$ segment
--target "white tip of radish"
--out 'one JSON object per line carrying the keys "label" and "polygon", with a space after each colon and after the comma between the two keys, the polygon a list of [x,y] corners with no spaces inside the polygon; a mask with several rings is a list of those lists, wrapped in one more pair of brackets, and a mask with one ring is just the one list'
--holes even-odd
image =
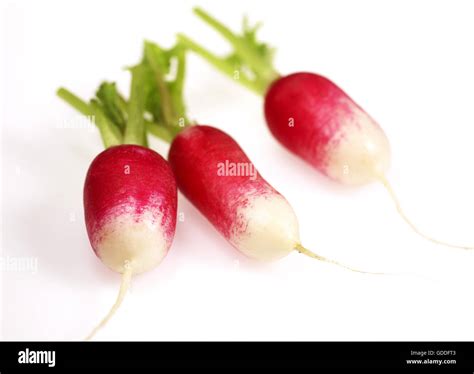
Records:
{"label": "white tip of radish", "polygon": [[280,194],[270,194],[258,195],[249,197],[247,203],[238,210],[238,219],[230,241],[245,255],[252,258],[263,261],[271,261],[279,259],[291,253],[295,249],[295,244],[299,242],[299,225],[295,214],[292,208]]}
{"label": "white tip of radish", "polygon": [[162,229],[161,219],[156,217],[150,212],[146,212],[139,215],[128,213],[122,213],[109,220],[100,230],[97,234],[98,241],[95,247],[98,256],[108,267],[117,272],[123,273],[124,261],[129,261],[133,269],[133,274],[139,274],[150,270],[158,265],[166,255],[167,251],[172,242],[166,236]]}
{"label": "white tip of radish", "polygon": [[385,174],[390,165],[390,146],[386,135],[377,123],[361,109],[352,103],[348,103],[351,109],[350,113],[344,112],[339,115],[341,126],[329,143],[327,149],[327,167],[326,172],[328,176],[335,180],[348,185],[360,185],[372,182],[376,180],[378,174]]}

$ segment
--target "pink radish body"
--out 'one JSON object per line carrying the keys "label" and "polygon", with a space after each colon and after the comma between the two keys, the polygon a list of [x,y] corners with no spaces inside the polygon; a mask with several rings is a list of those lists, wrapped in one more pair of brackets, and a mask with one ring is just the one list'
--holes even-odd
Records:
{"label": "pink radish body", "polygon": [[380,126],[366,113],[343,91],[329,80],[319,75],[310,73],[296,73],[278,79],[270,86],[265,97],[265,117],[272,134],[288,149],[308,162],[324,174],[339,182],[354,185],[364,184],[377,180],[380,175],[384,175],[390,164],[390,148],[388,140]]}
{"label": "pink radish body", "polygon": [[97,256],[112,270],[122,273],[126,264],[131,266],[133,274],[141,273],[156,267],[165,256],[172,242],[175,232],[177,208],[177,189],[175,180],[169,165],[159,154],[145,147],[134,145],[120,145],[109,148],[98,155],[93,161],[88,171],[84,188],[84,205],[87,230],[91,244]]}
{"label": "pink radish body", "polygon": [[175,137],[169,152],[169,161],[175,175],[179,189],[233,246],[248,257],[264,261],[275,260],[285,256],[294,250],[299,243],[299,231],[297,218],[292,208],[283,196],[263,179],[235,140],[225,133],[215,128],[207,126],[190,126]]}

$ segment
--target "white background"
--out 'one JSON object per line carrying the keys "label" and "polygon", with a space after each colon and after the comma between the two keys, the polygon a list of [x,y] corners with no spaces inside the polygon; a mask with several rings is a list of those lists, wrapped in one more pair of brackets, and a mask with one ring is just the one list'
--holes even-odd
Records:
{"label": "white background", "polygon": [[[409,215],[425,231],[446,240],[474,245],[473,215],[474,63],[474,4],[469,1],[161,1],[12,1],[1,5],[2,118],[2,254],[4,258],[32,257],[38,260],[37,273],[4,271],[1,293],[2,337],[7,340],[81,340],[100,319],[114,302],[120,278],[97,259],[90,248],[83,221],[82,192],[85,173],[93,157],[103,148],[96,130],[61,128],[62,124],[77,120],[78,115],[54,95],[61,84],[88,99],[102,79],[116,80],[127,94],[129,77],[122,67],[138,62],[144,37],[170,47],[176,31],[182,31],[218,52],[228,50],[223,40],[191,14],[192,5],[199,4],[234,29],[239,28],[242,14],[247,11],[252,21],[264,21],[260,37],[278,48],[275,64],[282,74],[305,70],[317,72],[333,79],[380,123],[391,141],[394,163],[388,175]],[[270,135],[262,116],[262,99],[235,84],[194,55],[190,57],[186,95],[190,117],[223,129],[236,138],[264,176],[291,202],[299,218],[303,243],[319,253],[357,267],[376,271],[407,272],[412,276],[373,276],[354,273],[295,254],[275,263],[263,266],[246,259],[230,246],[182,196],[178,204],[186,219],[179,223],[171,252],[157,269],[133,279],[132,289],[118,314],[96,338],[107,340],[474,340],[473,312],[474,253],[436,246],[416,236],[398,216],[383,186],[376,184],[357,189],[343,187],[329,181],[281,147]],[[165,156],[168,146],[155,140],[151,145]]]}

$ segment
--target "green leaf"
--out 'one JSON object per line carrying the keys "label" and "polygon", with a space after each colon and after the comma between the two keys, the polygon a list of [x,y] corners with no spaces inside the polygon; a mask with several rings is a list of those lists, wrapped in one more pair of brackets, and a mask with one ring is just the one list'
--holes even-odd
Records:
{"label": "green leaf", "polygon": [[146,83],[146,72],[145,67],[141,64],[131,68],[132,79],[131,82],[130,97],[128,105],[128,119],[125,130],[124,142],[127,144],[136,144],[146,146],[147,142],[144,120],[145,102],[147,95],[145,81]]}
{"label": "green leaf", "polygon": [[[229,42],[233,48],[233,52],[229,55],[223,58],[214,55],[203,47],[190,39],[182,35],[178,36],[180,41],[188,48],[198,54],[227,75],[260,94],[264,93],[269,85],[279,76],[273,66],[274,49],[270,47],[266,44],[258,40],[257,34],[260,24],[251,26],[246,17],[244,17],[241,34],[235,33],[222,23],[200,8],[195,8],[194,13]],[[239,72],[237,79],[235,73],[236,67]]]}

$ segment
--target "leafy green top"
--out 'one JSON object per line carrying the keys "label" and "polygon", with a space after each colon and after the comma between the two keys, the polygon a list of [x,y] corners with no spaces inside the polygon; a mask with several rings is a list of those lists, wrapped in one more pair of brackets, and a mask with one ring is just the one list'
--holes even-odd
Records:
{"label": "leafy green top", "polygon": [[229,55],[222,57],[217,56],[182,34],[178,34],[178,43],[170,49],[163,49],[158,45],[149,41],[144,41],[143,56],[140,63],[128,69],[132,77],[128,102],[118,90],[114,82],[102,82],[93,97],[87,103],[63,87],[56,94],[81,113],[91,117],[99,129],[105,147],[121,144],[136,144],[147,146],[147,131],[169,143],[185,127],[191,124],[186,115],[186,109],[183,97],[183,88],[186,68],[185,53],[187,49],[196,52],[217,68],[250,89],[260,94],[264,94],[268,86],[279,76],[272,64],[274,50],[256,38],[260,23],[251,27],[244,16],[242,34],[236,34],[224,25],[201,9],[195,8],[194,13],[232,44],[233,50]]}
{"label": "leafy green top", "polygon": [[231,45],[233,50],[229,55],[222,57],[217,56],[188,37],[182,34],[178,34],[178,39],[180,43],[190,50],[198,54],[220,71],[236,80],[248,88],[259,94],[264,94],[268,87],[279,75],[273,66],[274,49],[262,42],[258,41],[256,34],[261,25],[250,26],[246,17],[243,20],[242,32],[240,35],[233,32],[223,24],[200,8],[195,8],[194,13],[206,23],[224,37]]}
{"label": "leafy green top", "polygon": [[57,91],[57,95],[81,113],[91,117],[99,129],[105,148],[120,144],[136,144],[147,146],[147,131],[167,142],[171,142],[175,135],[190,124],[186,116],[186,110],[183,98],[183,89],[185,74],[185,50],[179,43],[167,51],[153,42],[145,41],[142,59],[140,63],[128,69],[132,74],[129,101],[117,89],[115,82],[105,82],[101,83],[94,97],[87,103],[65,88],[61,88]]}

